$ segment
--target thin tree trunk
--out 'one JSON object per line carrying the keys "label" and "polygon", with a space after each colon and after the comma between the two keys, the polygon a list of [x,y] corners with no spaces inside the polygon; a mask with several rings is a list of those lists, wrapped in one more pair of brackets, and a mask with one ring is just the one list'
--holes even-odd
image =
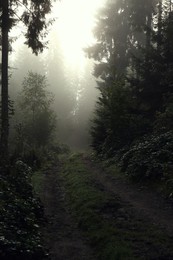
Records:
{"label": "thin tree trunk", "polygon": [[9,0],[3,0],[2,8],[2,78],[1,99],[1,147],[1,151],[2,163],[6,162],[8,159],[8,140],[9,126],[8,105],[8,47],[9,43],[8,39],[9,27]]}
{"label": "thin tree trunk", "polygon": [[145,45],[146,51],[145,59],[146,63],[146,77],[148,77],[150,72],[150,65],[149,61],[150,57],[151,41],[151,37],[152,25],[152,6],[150,2],[148,5],[148,13],[146,17],[146,47]]}
{"label": "thin tree trunk", "polygon": [[172,12],[172,0],[168,1],[170,2],[170,10],[168,11]]}
{"label": "thin tree trunk", "polygon": [[147,19],[146,28],[147,26],[146,37],[146,47],[148,50],[151,46],[151,29],[152,31],[151,27],[152,19],[152,14],[148,14]]}
{"label": "thin tree trunk", "polygon": [[162,42],[161,44],[162,38],[162,10],[163,12],[162,7],[162,0],[159,1],[158,10],[158,31],[157,35],[158,33],[157,38],[157,48],[159,52],[160,54],[161,52],[161,46]]}

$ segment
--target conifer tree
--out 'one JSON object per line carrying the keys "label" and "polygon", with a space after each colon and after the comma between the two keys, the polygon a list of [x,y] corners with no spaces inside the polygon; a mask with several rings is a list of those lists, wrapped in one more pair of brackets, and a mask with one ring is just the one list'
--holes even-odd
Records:
{"label": "conifer tree", "polygon": [[[94,149],[101,151],[109,149],[115,150],[127,145],[146,134],[151,133],[157,113],[163,111],[167,97],[172,93],[172,84],[173,80],[172,75],[172,34],[172,2],[166,0],[163,5],[162,1],[152,0],[154,1],[145,0],[141,6],[141,1],[133,0],[127,1],[108,1],[105,7],[98,16],[95,34],[97,40],[96,44],[87,49],[88,55],[96,61],[95,69],[94,73],[98,80],[97,81],[101,96],[98,102],[96,113],[92,129],[93,143]],[[126,126],[120,118],[125,118]],[[128,96],[128,101],[125,97]]]}
{"label": "conifer tree", "polygon": [[[45,30],[47,27],[46,15],[51,11],[51,0],[38,0],[40,1],[30,0],[31,1],[24,0],[20,1],[16,0],[4,0],[0,2],[0,11],[1,15],[0,18],[2,41],[2,77],[2,84],[1,97],[2,101],[1,116],[1,151],[2,161],[5,162],[8,157],[8,140],[9,124],[8,101],[8,65],[9,43],[9,32],[18,22],[22,21],[26,27],[27,31],[25,35],[26,39],[26,44],[32,49],[35,54],[38,54],[39,51],[43,51],[44,45],[42,41],[42,37],[44,36]],[[24,11],[21,17],[18,17],[18,11],[22,5],[24,7]]]}

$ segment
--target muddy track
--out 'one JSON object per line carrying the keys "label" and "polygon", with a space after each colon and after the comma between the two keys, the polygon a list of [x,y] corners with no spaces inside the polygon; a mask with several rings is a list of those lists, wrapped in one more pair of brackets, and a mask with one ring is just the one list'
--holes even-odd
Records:
{"label": "muddy track", "polygon": [[165,231],[168,235],[173,237],[173,203],[164,198],[159,194],[155,192],[144,186],[132,184],[128,180],[122,179],[119,177],[113,177],[105,172],[102,168],[85,156],[83,156],[83,162],[90,172],[92,172],[96,181],[101,184],[104,189],[109,192],[119,196],[121,200],[129,204],[133,211],[135,215],[140,216],[138,217],[148,221],[152,225],[157,226]]}
{"label": "muddy track", "polygon": [[44,187],[41,195],[41,199],[44,206],[46,222],[43,228],[42,232],[44,237],[43,242],[45,246],[49,251],[49,255],[48,259],[55,260],[94,260],[93,254],[86,241],[81,236],[76,224],[72,218],[69,212],[64,199],[64,194],[63,187],[59,178],[59,167],[54,167],[44,172],[45,176],[44,181]]}

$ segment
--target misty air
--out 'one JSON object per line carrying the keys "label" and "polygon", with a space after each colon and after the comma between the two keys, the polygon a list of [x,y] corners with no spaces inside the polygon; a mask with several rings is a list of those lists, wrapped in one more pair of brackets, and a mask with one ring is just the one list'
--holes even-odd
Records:
{"label": "misty air", "polygon": [[173,227],[173,105],[173,0],[43,0],[2,0],[0,4],[0,51],[1,55],[0,78],[1,97],[0,104],[0,260],[88,260],[173,259],[172,237]]}

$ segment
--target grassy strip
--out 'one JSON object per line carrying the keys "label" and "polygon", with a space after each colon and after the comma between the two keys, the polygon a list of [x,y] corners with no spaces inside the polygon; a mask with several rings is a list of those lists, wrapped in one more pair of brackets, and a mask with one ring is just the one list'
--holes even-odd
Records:
{"label": "grassy strip", "polygon": [[74,212],[77,220],[78,225],[85,233],[89,239],[90,243],[95,249],[98,259],[104,260],[127,259],[132,259],[132,253],[127,243],[123,240],[119,230],[101,213],[105,211],[111,201],[115,211],[121,207],[119,201],[114,197],[104,192],[93,182],[90,174],[86,169],[80,160],[80,156],[76,155],[66,161],[62,174],[63,179],[66,187],[68,200],[71,207],[72,212]]}

